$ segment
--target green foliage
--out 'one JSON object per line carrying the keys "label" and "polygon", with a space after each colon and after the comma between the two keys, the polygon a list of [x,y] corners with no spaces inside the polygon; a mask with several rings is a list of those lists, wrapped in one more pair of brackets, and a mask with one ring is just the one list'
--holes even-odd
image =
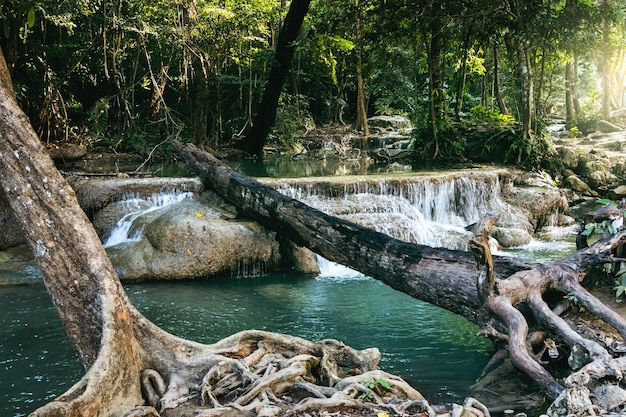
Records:
{"label": "green foliage", "polygon": [[[364,380],[360,383],[371,390],[379,392],[382,390],[391,390],[391,386],[387,380],[382,378],[375,379],[372,378]],[[372,392],[364,392],[358,397],[361,399],[373,399],[373,396]]]}
{"label": "green foliage", "polygon": [[[621,213],[621,218],[616,218],[606,219],[601,222],[592,222],[586,223],[580,234],[587,237],[596,236],[603,238],[608,238],[623,230],[623,217],[626,212],[625,208],[618,208]],[[605,273],[615,279],[615,285],[614,290],[618,299],[626,292],[626,262],[620,261],[603,264],[602,268]],[[610,205],[614,207],[619,207],[614,201],[607,199],[598,199],[597,203],[605,205]],[[624,245],[619,245],[616,249],[616,257],[623,257]]]}
{"label": "green foliage", "polygon": [[444,130],[440,130],[434,136],[432,129],[428,127],[414,129],[411,134],[414,141],[414,148],[413,153],[414,161],[420,165],[426,165],[437,164],[461,161],[465,159],[465,153],[467,142],[458,125],[450,125]]}
{"label": "green foliage", "polygon": [[578,306],[580,303],[580,301],[575,293],[569,292],[571,293],[569,293],[562,297],[569,306]]}
{"label": "green foliage", "polygon": [[387,390],[388,390],[392,389],[388,381],[382,378],[379,378],[375,379],[368,379],[361,381],[361,384],[371,389],[375,389],[379,386]]}
{"label": "green foliage", "polygon": [[622,295],[626,293],[626,268],[622,267],[616,276],[620,277],[615,281],[616,287],[615,285],[614,289],[616,293],[616,298],[620,298]]}
{"label": "green foliage", "polygon": [[533,170],[539,168],[546,157],[552,149],[552,145],[548,137],[544,134],[538,134],[527,138],[517,134],[511,137],[512,140],[505,145],[505,152],[504,163],[516,165],[528,170]]}
{"label": "green foliage", "polygon": [[570,139],[575,139],[581,136],[582,136],[582,131],[576,126],[574,126],[570,128],[569,127],[566,137]]}
{"label": "green foliage", "polygon": [[585,135],[594,132],[596,129],[597,122],[600,120],[600,116],[598,115],[596,111],[588,112],[583,111],[577,114],[572,122],[565,125],[571,130],[569,131],[575,130],[573,132],[581,135]]}
{"label": "green foliage", "polygon": [[[302,121],[353,123],[356,116],[357,64],[365,84],[370,113],[408,115],[416,125],[416,159],[456,162],[466,159],[494,161],[535,168],[549,149],[542,137],[519,138],[514,120],[494,110],[494,50],[499,57],[499,82],[503,100],[516,116],[521,108],[521,88],[515,72],[520,57],[506,53],[505,39],[522,40],[533,46],[530,58],[538,103],[561,103],[564,95],[563,60],[578,58],[578,87],[583,109],[569,127],[572,137],[595,128],[600,93],[596,91],[597,73],[594,60],[602,43],[601,18],[623,23],[623,2],[611,2],[601,7],[593,0],[562,2],[537,1],[517,11],[507,9],[509,5],[457,1],[409,3],[395,2],[320,0],[313,3],[296,47],[290,81],[286,84],[274,140],[296,145],[302,136]],[[1,41],[11,69],[18,99],[44,140],[75,140],[108,143],[118,149],[149,150],[154,142],[181,134],[194,142],[215,145],[230,141],[254,115],[272,62],[277,34],[287,9],[275,0],[197,0],[189,3],[176,0],[64,0],[0,1]],[[436,86],[432,87],[432,30],[436,21],[444,32]],[[610,45],[618,56],[624,35],[624,26],[611,25]],[[357,39],[354,28],[358,16],[364,35]],[[448,118],[462,116],[452,124]]]}
{"label": "green foliage", "polygon": [[269,138],[270,143],[276,143],[280,144],[282,148],[292,151],[297,150],[301,147],[301,143],[308,130],[314,124],[308,110],[308,104],[305,97],[300,96],[297,100],[293,97],[286,95],[282,95],[281,104],[278,109],[276,124]]}
{"label": "green foliage", "polygon": [[337,76],[337,71],[338,57],[344,56],[354,49],[355,46],[353,42],[342,37],[323,34],[317,37],[316,38],[312,49],[315,59],[319,62],[331,79],[333,83],[336,87],[339,83]]}
{"label": "green foliage", "polygon": [[502,126],[511,125],[515,122],[515,118],[509,115],[505,115],[497,111],[483,106],[479,104],[472,107],[470,111],[470,121],[475,124],[486,124],[494,126]]}

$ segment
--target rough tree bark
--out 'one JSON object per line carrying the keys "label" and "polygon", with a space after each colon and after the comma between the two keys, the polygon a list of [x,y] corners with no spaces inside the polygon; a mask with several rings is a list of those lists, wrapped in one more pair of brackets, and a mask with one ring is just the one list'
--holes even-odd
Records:
{"label": "rough tree bark", "polygon": [[279,33],[275,54],[275,61],[272,65],[264,92],[251,128],[249,132],[238,146],[242,149],[252,155],[261,155],[271,128],[275,122],[278,103],[282,89],[295,49],[294,43],[298,35],[304,19],[308,11],[310,0],[293,0]]}
{"label": "rough tree bark", "polygon": [[[609,341],[587,338],[576,332],[562,317],[563,307],[551,301],[555,297],[543,297],[547,293],[560,293],[559,302],[566,295],[573,297],[590,312],[614,328],[621,338],[626,338],[626,321],[587,291],[580,283],[590,269],[599,264],[616,261],[611,255],[614,249],[626,241],[626,231],[577,252],[561,260],[547,264],[535,264],[505,257],[492,257],[489,251],[486,232],[496,222],[490,214],[480,223],[471,246],[474,254],[406,243],[377,232],[325,214],[277,192],[248,177],[233,171],[215,158],[191,145],[174,144],[190,169],[226,200],[235,205],[242,214],[327,258],[360,271],[414,297],[458,313],[481,326],[481,333],[505,344],[514,365],[528,374],[541,386],[547,397],[555,400],[552,407],[554,414],[585,413],[593,406],[590,389],[606,381],[619,382],[626,365],[626,360]],[[551,339],[557,339],[565,353],[584,351],[589,358],[565,379],[559,380],[548,371],[535,349],[538,334],[544,336],[538,340],[540,345]]]}
{"label": "rough tree bark", "polygon": [[[196,416],[200,417],[276,415],[294,416],[322,410],[373,408],[386,410],[396,415],[426,410],[431,417],[435,413],[420,394],[399,378],[376,369],[381,354],[374,348],[357,351],[334,340],[313,342],[295,337],[253,330],[241,332],[209,346],[178,338],[160,329],[140,314],[129,302],[95,231],[78,204],[74,192],[56,169],[26,117],[17,104],[4,58],[0,53],[0,182],[11,207],[24,230],[27,241],[42,271],[45,284],[60,315],[70,341],[76,349],[87,371],[84,377],[64,394],[31,414],[35,416]],[[482,408],[471,399],[464,404],[467,409]],[[367,381],[384,381],[373,386]]]}

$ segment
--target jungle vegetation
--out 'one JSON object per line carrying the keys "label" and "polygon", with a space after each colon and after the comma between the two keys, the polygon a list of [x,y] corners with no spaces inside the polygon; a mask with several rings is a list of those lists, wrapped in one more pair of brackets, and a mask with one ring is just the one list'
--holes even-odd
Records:
{"label": "jungle vegetation", "polygon": [[[379,114],[400,114],[409,117],[416,127],[416,160],[446,160],[468,157],[533,167],[547,148],[543,135],[547,118],[556,113],[564,117],[573,136],[586,132],[596,119],[607,119],[612,111],[626,107],[626,4],[615,0],[353,0],[312,0],[293,46],[294,54],[278,100],[277,117],[267,142],[294,149],[311,127],[333,123],[351,124],[368,135],[367,117]],[[177,139],[212,148],[234,145],[253,125],[275,58],[278,35],[291,3],[283,0],[2,0],[0,42],[8,64],[19,102],[44,142],[66,141],[146,154],[158,144],[167,152],[169,139]]]}

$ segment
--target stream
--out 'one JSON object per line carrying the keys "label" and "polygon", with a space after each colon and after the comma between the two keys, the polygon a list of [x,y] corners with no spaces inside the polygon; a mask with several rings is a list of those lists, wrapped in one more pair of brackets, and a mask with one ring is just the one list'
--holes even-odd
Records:
{"label": "stream", "polygon": [[[254,329],[285,333],[312,340],[337,339],[355,348],[378,347],[382,354],[380,368],[405,379],[433,403],[459,402],[464,399],[490,357],[491,343],[477,336],[478,328],[461,317],[398,292],[371,278],[319,258],[320,276],[312,277],[296,273],[273,273],[256,276],[165,282],[124,283],[124,287],[134,305],[148,318],[172,334],[204,343],[212,343],[241,330]],[[0,264],[0,415],[17,417],[26,415],[65,391],[82,377],[83,370],[67,338],[43,284],[39,270],[29,261]],[[339,205],[343,211],[356,207],[369,209],[348,214],[358,216],[371,216],[372,222],[399,232],[415,229],[426,244],[438,245],[443,242],[459,247],[447,232],[466,242],[467,232],[463,226],[475,221],[480,212],[499,204],[496,182],[470,192],[460,192],[476,185],[465,178],[454,179],[452,191],[442,186],[437,189],[413,187],[421,194],[413,201],[402,192],[385,189],[385,196],[372,197],[371,189],[360,189],[348,196],[343,196]],[[510,251],[516,255],[542,261],[558,258],[574,249],[570,240],[564,239],[558,242],[535,242]],[[283,192],[323,208],[336,203],[308,187],[308,193],[290,183],[281,188]],[[477,201],[459,201],[459,195],[480,196]],[[135,236],[117,236],[109,245]],[[381,215],[391,216],[391,220],[381,220]],[[451,206],[454,201],[464,212]]]}

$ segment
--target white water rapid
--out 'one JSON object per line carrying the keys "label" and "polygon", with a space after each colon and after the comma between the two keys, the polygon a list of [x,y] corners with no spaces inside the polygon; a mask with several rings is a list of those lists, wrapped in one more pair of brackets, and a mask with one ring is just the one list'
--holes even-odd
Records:
{"label": "white water rapid", "polygon": [[103,246],[107,248],[119,245],[119,244],[137,241],[141,239],[143,228],[135,226],[136,221],[147,214],[163,209],[173,204],[193,197],[193,192],[186,192],[172,191],[153,195],[147,198],[140,198],[135,196],[131,196],[122,202],[123,210],[128,213],[120,219],[111,231],[109,237],[104,241]]}

